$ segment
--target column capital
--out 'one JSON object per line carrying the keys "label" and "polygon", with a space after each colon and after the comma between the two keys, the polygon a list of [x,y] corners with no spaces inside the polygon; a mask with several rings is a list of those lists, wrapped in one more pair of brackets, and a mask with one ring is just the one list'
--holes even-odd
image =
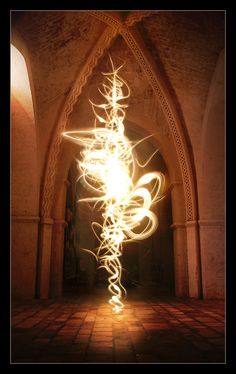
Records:
{"label": "column capital", "polygon": [[186,227],[197,227],[198,225],[198,221],[196,220],[192,220],[194,221],[187,221],[186,223]]}
{"label": "column capital", "polygon": [[185,228],[185,222],[176,222],[174,223],[170,226],[171,228],[172,229],[182,228],[181,229]]}
{"label": "column capital", "polygon": [[40,224],[43,224],[52,225],[54,221],[52,218],[48,217],[41,217],[40,222]]}

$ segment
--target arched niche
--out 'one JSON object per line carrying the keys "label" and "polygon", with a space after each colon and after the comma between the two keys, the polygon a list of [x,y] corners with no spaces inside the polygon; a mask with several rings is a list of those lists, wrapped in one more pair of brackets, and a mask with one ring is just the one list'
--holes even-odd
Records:
{"label": "arched niche", "polygon": [[205,298],[220,298],[224,297],[225,255],[225,52],[223,49],[219,56],[217,64],[212,79],[208,95],[206,107],[203,121],[201,157],[201,174],[199,180],[199,212],[200,218],[199,222],[200,228],[202,278],[203,286],[203,294]]}
{"label": "arched niche", "polygon": [[13,299],[18,298],[33,298],[35,294],[36,270],[38,229],[39,189],[38,174],[37,141],[34,112],[31,89],[31,85],[25,59],[17,47],[12,44],[11,47],[11,215],[12,221],[11,232],[12,244],[11,248],[12,284],[12,293]]}

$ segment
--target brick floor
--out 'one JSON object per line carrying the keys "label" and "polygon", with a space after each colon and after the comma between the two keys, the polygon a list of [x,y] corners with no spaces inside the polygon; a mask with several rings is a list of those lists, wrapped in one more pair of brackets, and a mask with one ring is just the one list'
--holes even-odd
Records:
{"label": "brick floor", "polygon": [[119,315],[112,314],[110,306],[107,302],[109,295],[106,290],[98,290],[92,294],[86,295],[65,297],[59,301],[47,300],[33,300],[23,304],[12,304],[11,362],[58,363],[80,363],[84,362],[99,363],[146,363],[150,362],[157,363],[206,363],[225,362],[224,319],[224,302],[217,300],[202,300],[165,298],[150,297],[145,299],[134,292],[129,292],[123,313]]}

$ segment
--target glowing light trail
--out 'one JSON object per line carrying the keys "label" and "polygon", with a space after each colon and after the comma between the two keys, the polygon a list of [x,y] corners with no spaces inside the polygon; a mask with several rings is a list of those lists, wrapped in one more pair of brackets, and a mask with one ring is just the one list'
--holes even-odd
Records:
{"label": "glowing light trail", "polygon": [[108,288],[112,295],[109,301],[112,306],[114,312],[120,312],[123,308],[122,301],[126,295],[126,291],[121,283],[122,267],[120,261],[124,243],[134,240],[141,240],[151,236],[158,226],[158,220],[156,216],[150,209],[153,204],[158,202],[163,197],[164,181],[164,175],[160,172],[148,172],[135,182],[135,171],[138,166],[144,167],[146,165],[140,165],[138,161],[134,156],[134,149],[140,141],[133,145],[124,133],[124,121],[126,104],[122,101],[130,96],[130,91],[128,85],[118,74],[121,67],[115,69],[111,59],[112,73],[103,73],[105,79],[100,92],[107,102],[99,105],[91,102],[95,118],[95,125],[93,129],[63,132],[63,136],[83,147],[81,154],[81,161],[79,161],[80,178],[84,185],[94,196],[81,199],[79,201],[94,203],[102,210],[103,225],[94,221],[91,226],[100,244],[94,251],[86,250],[95,256],[101,268],[105,268],[109,274],[108,280],[109,284]]}

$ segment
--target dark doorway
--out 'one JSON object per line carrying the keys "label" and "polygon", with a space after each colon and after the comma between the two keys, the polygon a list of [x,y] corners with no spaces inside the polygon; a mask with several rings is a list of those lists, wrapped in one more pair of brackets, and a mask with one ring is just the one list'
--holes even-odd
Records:
{"label": "dark doorway", "polygon": [[[168,296],[174,295],[174,268],[172,231],[170,227],[172,223],[171,195],[169,193],[152,209],[158,218],[159,226],[153,235],[146,239],[124,245],[121,260],[123,270],[122,277],[122,283],[127,290],[132,289],[145,294]],[[69,185],[67,190],[66,207],[66,216],[67,226],[65,230],[65,238],[63,288],[63,292],[83,293],[108,286],[108,275],[105,269],[99,269],[94,256],[84,251],[83,247],[92,250],[97,247],[99,243],[91,229],[91,222],[99,220],[100,216],[87,205],[82,204],[78,204],[78,199],[86,193],[78,180],[78,172],[76,162],[73,162],[70,169],[68,176]],[[147,167],[140,173],[145,173],[149,171],[160,171],[166,176],[166,184],[168,188],[168,172],[164,160],[158,151],[150,161]],[[143,144],[139,152],[143,157],[142,162],[155,150],[154,146],[148,142],[148,144]]]}

